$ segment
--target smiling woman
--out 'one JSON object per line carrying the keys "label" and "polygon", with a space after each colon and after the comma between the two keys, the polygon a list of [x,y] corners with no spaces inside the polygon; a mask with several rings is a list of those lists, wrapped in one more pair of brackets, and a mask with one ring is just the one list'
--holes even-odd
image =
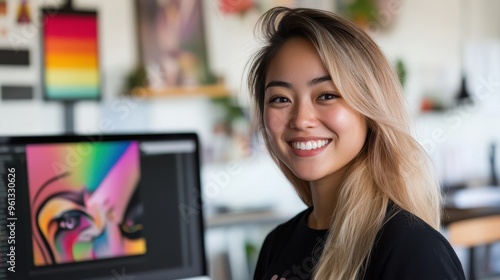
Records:
{"label": "smiling woman", "polygon": [[293,9],[278,7],[267,12],[259,21],[266,44],[256,55],[250,65],[249,86],[253,96],[266,145],[280,168],[293,185],[301,198],[309,208],[275,229],[266,237],[253,279],[465,279],[461,265],[449,242],[439,233],[440,215],[440,198],[438,185],[424,151],[410,134],[405,103],[397,77],[377,45],[358,27],[332,13],[309,9]]}

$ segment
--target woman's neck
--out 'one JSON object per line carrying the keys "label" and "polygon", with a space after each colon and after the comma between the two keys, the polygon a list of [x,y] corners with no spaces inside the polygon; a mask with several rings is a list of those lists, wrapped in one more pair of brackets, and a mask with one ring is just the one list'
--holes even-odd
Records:
{"label": "woman's neck", "polygon": [[340,170],[329,176],[313,182],[310,182],[311,193],[312,197],[313,210],[309,216],[308,221],[308,226],[313,229],[330,229],[332,217],[335,209],[339,190],[344,172],[344,170]]}

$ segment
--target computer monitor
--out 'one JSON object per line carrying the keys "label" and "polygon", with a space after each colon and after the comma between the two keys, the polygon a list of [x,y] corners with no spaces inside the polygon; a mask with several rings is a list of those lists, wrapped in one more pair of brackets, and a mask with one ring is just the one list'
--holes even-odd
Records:
{"label": "computer monitor", "polygon": [[143,279],[207,279],[204,245],[203,217],[200,192],[199,145],[196,134],[186,133],[172,134],[48,136],[26,137],[0,137],[0,259],[0,279],[100,279],[104,280]]}

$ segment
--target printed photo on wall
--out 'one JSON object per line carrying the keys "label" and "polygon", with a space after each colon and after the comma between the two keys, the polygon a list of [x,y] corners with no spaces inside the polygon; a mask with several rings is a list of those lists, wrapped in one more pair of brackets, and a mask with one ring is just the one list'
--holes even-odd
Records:
{"label": "printed photo on wall", "polygon": [[0,0],[0,38],[5,37],[6,37],[8,33],[7,24],[7,1],[5,0]]}
{"label": "printed photo on wall", "polygon": [[19,4],[17,8],[16,15],[16,22],[19,24],[27,24],[31,23],[31,8],[29,3],[28,0],[19,0]]}
{"label": "printed photo on wall", "polygon": [[7,4],[6,0],[0,0],[0,18],[3,17],[5,17],[7,14]]}
{"label": "printed photo on wall", "polygon": [[156,88],[164,88],[205,85],[214,83],[214,79],[209,70],[207,61],[206,46],[205,46],[201,0],[137,0],[138,21],[142,64],[146,68],[149,86]]}
{"label": "printed photo on wall", "polygon": [[93,100],[100,98],[101,91],[101,81],[99,63],[99,43],[98,16],[97,12],[87,11],[73,11],[69,12],[56,10],[44,9],[42,19],[44,24],[41,26],[42,36],[42,61],[43,65],[42,69],[43,93],[45,98],[49,100],[71,101],[76,100]]}
{"label": "printed photo on wall", "polygon": [[146,242],[143,232],[142,216],[143,206],[139,193],[140,167],[139,148],[137,142],[106,142],[104,143],[94,143],[40,144],[27,146],[27,162],[34,266],[42,266],[141,255],[146,254]]}

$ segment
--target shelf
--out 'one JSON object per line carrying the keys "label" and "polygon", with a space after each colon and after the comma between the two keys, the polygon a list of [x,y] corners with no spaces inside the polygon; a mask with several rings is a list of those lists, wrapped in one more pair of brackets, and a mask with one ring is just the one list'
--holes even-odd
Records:
{"label": "shelf", "polygon": [[271,224],[277,224],[282,223],[286,221],[291,218],[291,215],[286,215],[272,211],[268,210],[266,211],[258,212],[236,213],[232,213],[220,214],[210,217],[206,217],[205,225],[209,228],[227,227],[236,226],[254,225]]}
{"label": "shelf", "polygon": [[142,87],[137,87],[132,90],[132,96],[139,96],[145,98],[177,97],[182,96],[189,96],[212,97],[225,97],[229,95],[229,91],[225,85],[221,84],[216,84],[212,85],[197,86],[187,87],[175,87],[162,89],[158,89]]}

